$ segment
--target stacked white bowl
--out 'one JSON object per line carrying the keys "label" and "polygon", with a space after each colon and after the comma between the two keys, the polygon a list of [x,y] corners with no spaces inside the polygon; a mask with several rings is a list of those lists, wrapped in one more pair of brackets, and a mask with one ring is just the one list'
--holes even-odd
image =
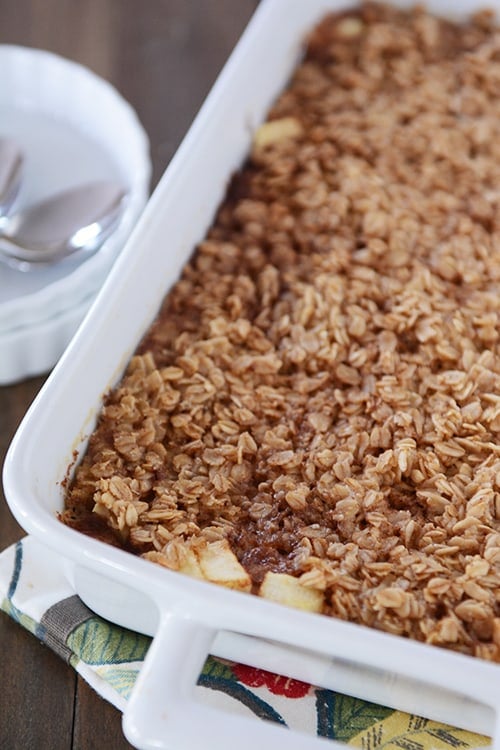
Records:
{"label": "stacked white bowl", "polygon": [[148,198],[151,169],[148,139],[134,110],[110,84],[83,66],[45,51],[0,44],[0,136],[14,139],[24,151],[23,178],[15,208],[21,208],[66,188],[101,179],[116,179],[129,191],[126,206],[118,227],[95,254],[79,262],[67,261],[58,265],[23,272],[0,262],[0,385],[48,372],[60,357],[102,284],[114,261],[124,245]]}

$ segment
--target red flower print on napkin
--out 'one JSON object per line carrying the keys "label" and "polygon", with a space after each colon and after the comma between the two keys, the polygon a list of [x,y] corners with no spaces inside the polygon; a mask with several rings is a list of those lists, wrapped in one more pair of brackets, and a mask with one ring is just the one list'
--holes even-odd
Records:
{"label": "red flower print on napkin", "polygon": [[309,684],[296,679],[283,677],[264,670],[240,664],[233,665],[233,671],[237,679],[244,684],[250,687],[257,687],[266,686],[271,693],[295,699],[304,697],[309,691],[311,686]]}

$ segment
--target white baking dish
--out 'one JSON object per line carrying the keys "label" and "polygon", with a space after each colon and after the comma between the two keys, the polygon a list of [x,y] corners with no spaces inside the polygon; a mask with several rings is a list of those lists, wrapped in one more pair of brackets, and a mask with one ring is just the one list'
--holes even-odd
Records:
{"label": "white baking dish", "polygon": [[[4,475],[6,497],[20,525],[65,557],[76,591],[97,612],[118,623],[156,636],[123,718],[126,736],[140,749],[171,748],[182,750],[205,748],[252,750],[255,746],[296,749],[324,746],[324,740],[306,737],[271,724],[228,715],[194,702],[194,684],[209,651],[270,667],[279,672],[355,693],[367,698],[493,735],[496,749],[500,750],[500,666],[326,617],[303,613],[254,597],[181,576],[71,530],[55,519],[63,501],[63,480],[83,449],[101,404],[102,395],[116,382],[147,326],[152,322],[162,299],[197,243],[204,235],[221,200],[230,174],[240,165],[249,147],[252,130],[264,117],[269,106],[284,85],[300,53],[303,36],[325,11],[346,6],[341,0],[264,0],[148,205],[141,220],[86,319],[20,427],[7,456]],[[474,0],[445,1],[430,7],[442,13],[464,14],[477,7]]]}

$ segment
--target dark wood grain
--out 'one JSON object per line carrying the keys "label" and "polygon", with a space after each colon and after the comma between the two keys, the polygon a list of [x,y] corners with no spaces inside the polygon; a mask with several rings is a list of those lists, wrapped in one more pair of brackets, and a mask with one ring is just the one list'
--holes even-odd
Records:
{"label": "dark wood grain", "polygon": [[[72,750],[94,750],[98,748],[110,748],[124,750],[132,747],[123,737],[121,727],[121,714],[110,704],[106,703],[79,677],[77,682]],[[96,723],[96,704],[98,708],[99,721]]]}
{"label": "dark wood grain", "polygon": [[[73,670],[34,637],[2,613],[0,617],[0,640],[2,651],[2,662],[0,698],[0,749],[5,750],[33,750],[37,749],[66,750],[72,747],[74,700],[76,676]],[[124,747],[117,744],[108,747]]]}
{"label": "dark wood grain", "polygon": [[[82,63],[111,82],[135,108],[150,138],[154,186],[163,172],[259,0],[160,0],[47,0],[0,0],[0,44],[16,44],[46,49]],[[0,614],[0,643],[2,651],[2,672],[0,678],[0,749],[5,750],[123,750],[131,747],[122,736],[120,713],[100,698],[55,655],[5,615]],[[0,465],[17,426],[43,382],[43,376],[10,386],[0,387]],[[2,494],[0,498],[0,550],[22,537],[22,531],[10,514]]]}

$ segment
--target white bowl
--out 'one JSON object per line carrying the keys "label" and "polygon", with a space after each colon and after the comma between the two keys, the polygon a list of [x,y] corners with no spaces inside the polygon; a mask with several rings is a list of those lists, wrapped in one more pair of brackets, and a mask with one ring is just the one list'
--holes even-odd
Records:
{"label": "white bowl", "polygon": [[83,319],[95,297],[94,292],[77,304],[62,311],[54,317],[17,329],[0,333],[0,386],[14,383],[18,380],[48,372],[58,360]]}
{"label": "white bowl", "polygon": [[[151,169],[148,139],[134,110],[110,84],[83,66],[46,51],[0,44],[0,135],[15,138],[25,153],[23,181],[16,205],[21,207],[67,187],[96,179],[114,178],[122,182],[128,191],[127,204],[119,227],[96,254],[78,263],[67,263],[26,273],[10,268],[3,263],[0,267],[0,360],[17,356],[15,350],[3,348],[3,334],[21,331],[19,342],[31,327],[50,320],[80,305],[98,290],[129,235],[148,198]],[[67,342],[66,335],[56,347],[53,339],[46,342],[55,355],[38,364],[35,356],[28,364],[29,352],[21,351],[17,370],[12,360],[7,368],[15,379],[46,370],[55,363]],[[5,377],[0,371],[0,382],[6,382]]]}

